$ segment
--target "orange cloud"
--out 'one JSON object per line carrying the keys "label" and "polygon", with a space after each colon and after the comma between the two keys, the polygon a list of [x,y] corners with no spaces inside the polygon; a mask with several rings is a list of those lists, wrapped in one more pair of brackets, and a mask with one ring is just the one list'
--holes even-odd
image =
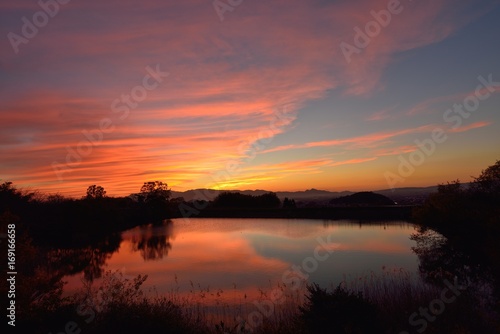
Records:
{"label": "orange cloud", "polygon": [[351,164],[359,164],[361,163],[373,161],[377,159],[377,157],[373,157],[369,158],[362,158],[347,160],[345,161],[335,162],[329,165],[332,166],[337,166]]}
{"label": "orange cloud", "polygon": [[397,155],[401,154],[410,153],[418,149],[416,146],[412,145],[404,145],[406,146],[402,146],[394,148],[382,149],[374,151],[374,155],[379,156],[377,157],[384,156]]}

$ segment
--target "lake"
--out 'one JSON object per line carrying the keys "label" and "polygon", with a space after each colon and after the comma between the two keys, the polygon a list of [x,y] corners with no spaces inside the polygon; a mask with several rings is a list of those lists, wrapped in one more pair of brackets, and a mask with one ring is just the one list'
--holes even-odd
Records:
{"label": "lake", "polygon": [[[401,271],[415,274],[418,270],[418,258],[411,249],[417,244],[409,237],[416,232],[416,227],[406,221],[362,222],[348,220],[269,219],[174,219],[158,226],[140,226],[122,233],[119,250],[106,256],[102,269],[118,273],[131,280],[138,275],[149,275],[143,286],[147,294],[155,296],[169,296],[188,303],[202,304],[206,306],[223,304],[232,307],[260,298],[276,287],[291,286],[314,282],[325,288],[336,287],[341,281],[352,282]],[[68,294],[82,287],[83,273],[63,278],[67,283],[65,290]],[[96,279],[93,284],[99,285],[101,279]]]}

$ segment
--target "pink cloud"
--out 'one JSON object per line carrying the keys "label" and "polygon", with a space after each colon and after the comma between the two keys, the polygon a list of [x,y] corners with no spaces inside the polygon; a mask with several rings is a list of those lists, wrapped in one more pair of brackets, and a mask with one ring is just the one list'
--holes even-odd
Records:
{"label": "pink cloud", "polygon": [[418,127],[392,131],[375,133],[371,134],[348,138],[311,142],[300,144],[294,144],[281,146],[266,150],[262,153],[268,153],[296,149],[300,149],[316,147],[324,147],[348,145],[359,147],[371,147],[385,140],[399,136],[414,133],[419,133],[430,132],[438,126],[432,125],[425,125]]}
{"label": "pink cloud", "polygon": [[492,122],[484,121],[479,121],[481,122],[476,122],[471,124],[462,126],[457,128],[448,130],[448,132],[453,133],[457,133],[466,132],[471,130],[480,128],[488,126],[492,124]]}

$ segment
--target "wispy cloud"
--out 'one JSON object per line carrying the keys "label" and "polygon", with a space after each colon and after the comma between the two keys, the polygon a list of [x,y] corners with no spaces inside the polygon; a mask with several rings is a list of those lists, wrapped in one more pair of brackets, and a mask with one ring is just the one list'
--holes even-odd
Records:
{"label": "wispy cloud", "polygon": [[367,121],[378,121],[387,119],[391,117],[391,112],[393,112],[395,108],[396,107],[390,107],[392,108],[387,108],[382,110],[376,111],[364,119]]}
{"label": "wispy cloud", "polygon": [[[212,171],[223,169],[228,160],[243,160],[242,143],[251,143],[262,129],[267,129],[276,112],[289,106],[291,122],[271,133],[274,138],[290,130],[299,110],[312,100],[323,98],[334,89],[349,97],[371,94],[384,88],[383,72],[398,53],[439,42],[476,17],[480,12],[466,12],[467,4],[444,0],[407,3],[404,11],[347,67],[339,43],[352,40],[355,26],[362,26],[372,19],[370,11],[387,8],[387,0],[344,2],[313,2],[294,0],[287,2],[251,2],[221,25],[209,2],[198,0],[174,1],[150,0],[141,2],[126,1],[100,1],[70,2],[35,39],[20,46],[22,53],[15,55],[6,37],[0,40],[0,131],[3,178],[45,190],[80,196],[90,183],[103,183],[110,194],[126,194],[136,190],[147,179],[167,179],[171,185],[183,189],[200,186],[199,181]],[[117,128],[105,137],[80,164],[66,173],[61,184],[50,166],[54,160],[65,161],[69,148],[75,148],[84,138],[82,131],[95,129],[103,117],[110,117]],[[114,100],[131,93],[131,89],[141,82],[145,66],[158,63],[171,75],[122,121],[110,108]],[[428,131],[430,126],[380,132],[352,137],[269,147],[264,153],[316,147],[343,146],[353,148],[371,148],[401,135]],[[318,158],[301,164],[285,161],[272,167],[264,164],[257,170],[249,169],[240,183],[281,177],[281,173],[316,173],[326,166],[369,161],[362,157],[344,162],[323,162]],[[31,17],[39,7],[35,2],[18,1],[1,4],[2,33],[21,32],[20,20],[11,18]],[[379,111],[365,119],[372,121],[387,119],[392,115],[389,109]],[[428,108],[423,103],[419,110]]]}
{"label": "wispy cloud", "polygon": [[465,132],[476,129],[488,126],[492,124],[492,122],[486,121],[479,121],[481,122],[476,122],[471,124],[462,126],[454,129],[453,128],[448,130],[448,132],[453,133],[458,133]]}
{"label": "wispy cloud", "polygon": [[410,153],[418,149],[417,146],[413,145],[406,145],[402,146],[390,148],[386,148],[373,151],[373,154],[378,157],[387,156],[398,155],[403,154]]}
{"label": "wispy cloud", "polygon": [[436,125],[426,125],[418,127],[392,131],[381,132],[349,138],[328,140],[322,141],[309,142],[301,144],[296,144],[279,146],[265,151],[262,153],[268,153],[287,150],[320,147],[327,147],[348,145],[352,147],[371,147],[375,144],[395,137],[415,133],[422,133],[431,131],[437,127]]}
{"label": "wispy cloud", "polygon": [[478,94],[482,96],[499,93],[500,91],[500,86],[493,86],[486,88],[482,86],[478,88],[481,88],[469,92],[453,94],[451,95],[434,97],[421,102],[412,107],[409,111],[406,112],[407,115],[414,115],[430,113],[444,113],[447,109],[452,107],[454,103],[462,103],[466,98],[470,96],[474,96]]}
{"label": "wispy cloud", "polygon": [[373,157],[369,158],[365,158],[349,159],[351,160],[332,162],[334,163],[329,164],[329,166],[338,166],[342,165],[359,164],[376,160],[378,158],[376,157]]}

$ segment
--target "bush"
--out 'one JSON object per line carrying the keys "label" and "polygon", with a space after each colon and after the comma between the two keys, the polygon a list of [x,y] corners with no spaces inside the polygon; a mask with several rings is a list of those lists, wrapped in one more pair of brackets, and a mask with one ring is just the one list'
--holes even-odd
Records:
{"label": "bush", "polygon": [[302,324],[304,327],[304,333],[337,333],[341,334],[360,333],[381,333],[380,326],[378,320],[376,307],[370,302],[363,297],[362,293],[354,293],[343,288],[339,285],[334,291],[330,293],[325,290],[320,288],[316,283],[308,287],[309,295],[306,303],[304,307],[300,307]]}

